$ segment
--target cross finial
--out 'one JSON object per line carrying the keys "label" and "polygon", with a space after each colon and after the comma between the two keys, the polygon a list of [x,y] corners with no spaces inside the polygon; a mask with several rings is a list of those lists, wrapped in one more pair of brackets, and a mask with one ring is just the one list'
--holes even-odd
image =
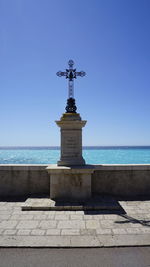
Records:
{"label": "cross finial", "polygon": [[72,68],[74,64],[74,61],[73,60],[69,60],[68,63],[69,67]]}
{"label": "cross finial", "polygon": [[65,76],[66,78],[66,80],[67,78],[69,82],[68,86],[69,84],[68,93],[68,98],[74,98],[74,79],[78,78],[77,77],[77,76],[81,76],[82,77],[86,75],[86,73],[84,71],[76,72],[76,69],[73,69],[74,61],[70,59],[68,62],[69,68],[68,70],[67,68],[65,72],[59,71],[55,74],[58,74],[56,75],[60,77]]}
{"label": "cross finial", "polygon": [[69,84],[68,85],[68,98],[67,102],[66,111],[68,113],[76,113],[77,108],[76,108],[74,96],[74,79],[78,78],[77,77],[77,76],[81,76],[82,77],[86,75],[86,73],[84,71],[76,72],[76,69],[73,68],[74,64],[74,61],[70,59],[68,62],[69,68],[64,72],[60,71],[56,73],[58,77],[65,76],[67,80],[68,79]]}

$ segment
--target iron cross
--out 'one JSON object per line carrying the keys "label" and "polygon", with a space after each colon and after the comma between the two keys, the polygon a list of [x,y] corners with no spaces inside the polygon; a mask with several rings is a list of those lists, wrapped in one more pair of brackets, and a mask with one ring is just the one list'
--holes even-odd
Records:
{"label": "iron cross", "polygon": [[65,76],[69,83],[68,86],[69,87],[68,90],[68,98],[74,98],[74,80],[75,78],[76,80],[77,76],[81,76],[82,77],[86,75],[86,73],[84,71],[76,72],[76,69],[73,69],[74,62],[73,60],[69,60],[68,62],[69,68],[68,70],[67,68],[65,72],[59,71],[55,74],[60,77],[63,76]]}

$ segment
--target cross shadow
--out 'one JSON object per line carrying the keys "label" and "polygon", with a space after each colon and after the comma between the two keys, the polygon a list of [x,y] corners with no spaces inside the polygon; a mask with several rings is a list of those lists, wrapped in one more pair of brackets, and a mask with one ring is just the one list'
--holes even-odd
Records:
{"label": "cross shadow", "polygon": [[150,220],[137,219],[130,216],[126,214],[119,214],[119,216],[120,216],[126,219],[126,220],[119,221],[115,221],[115,223],[120,224],[132,223],[135,224],[140,224],[144,226],[150,227]]}
{"label": "cross shadow", "polygon": [[126,213],[124,209],[121,207],[120,206],[120,210],[84,210],[84,215],[104,215],[102,214],[106,215],[109,214],[107,215],[113,214],[121,216],[122,215]]}

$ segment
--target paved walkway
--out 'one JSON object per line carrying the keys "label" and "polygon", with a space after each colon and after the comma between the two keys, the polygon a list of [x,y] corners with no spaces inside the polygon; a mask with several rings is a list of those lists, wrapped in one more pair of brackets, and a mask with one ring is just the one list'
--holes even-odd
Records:
{"label": "paved walkway", "polygon": [[120,204],[125,211],[125,214],[112,214],[111,212],[97,211],[91,211],[87,212],[83,211],[22,211],[21,208],[22,202],[0,202],[0,247],[77,247],[87,247],[132,246],[150,245],[150,201],[119,201]]}

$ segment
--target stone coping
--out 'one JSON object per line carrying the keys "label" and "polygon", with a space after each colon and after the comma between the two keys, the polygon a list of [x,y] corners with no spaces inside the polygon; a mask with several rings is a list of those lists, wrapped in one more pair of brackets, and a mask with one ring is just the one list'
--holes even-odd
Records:
{"label": "stone coping", "polygon": [[48,165],[49,164],[0,164],[0,171],[3,170],[19,170],[23,171],[34,170],[45,170]]}
{"label": "stone coping", "polygon": [[107,171],[112,170],[123,170],[121,171],[126,170],[150,170],[150,164],[104,164],[100,165],[94,165],[94,169],[97,170],[109,170]]}
{"label": "stone coping", "polygon": [[[88,169],[92,169],[92,167],[95,171],[102,170],[108,170],[106,171],[113,170],[150,170],[150,164],[96,164],[90,165],[86,164],[88,165],[78,166],[73,166],[74,170],[76,168]],[[52,169],[56,168],[65,169],[70,168],[71,167],[59,166],[55,165],[57,164],[0,164],[0,170],[39,170]]]}
{"label": "stone coping", "polygon": [[74,174],[78,173],[77,174],[81,173],[80,174],[84,173],[82,174],[89,173],[93,173],[94,171],[94,165],[90,165],[76,166],[72,166],[68,167],[64,166],[51,165],[46,168],[46,169],[50,174],[55,173],[53,174],[58,173],[63,173],[68,174],[66,173],[70,174],[70,173]]}

